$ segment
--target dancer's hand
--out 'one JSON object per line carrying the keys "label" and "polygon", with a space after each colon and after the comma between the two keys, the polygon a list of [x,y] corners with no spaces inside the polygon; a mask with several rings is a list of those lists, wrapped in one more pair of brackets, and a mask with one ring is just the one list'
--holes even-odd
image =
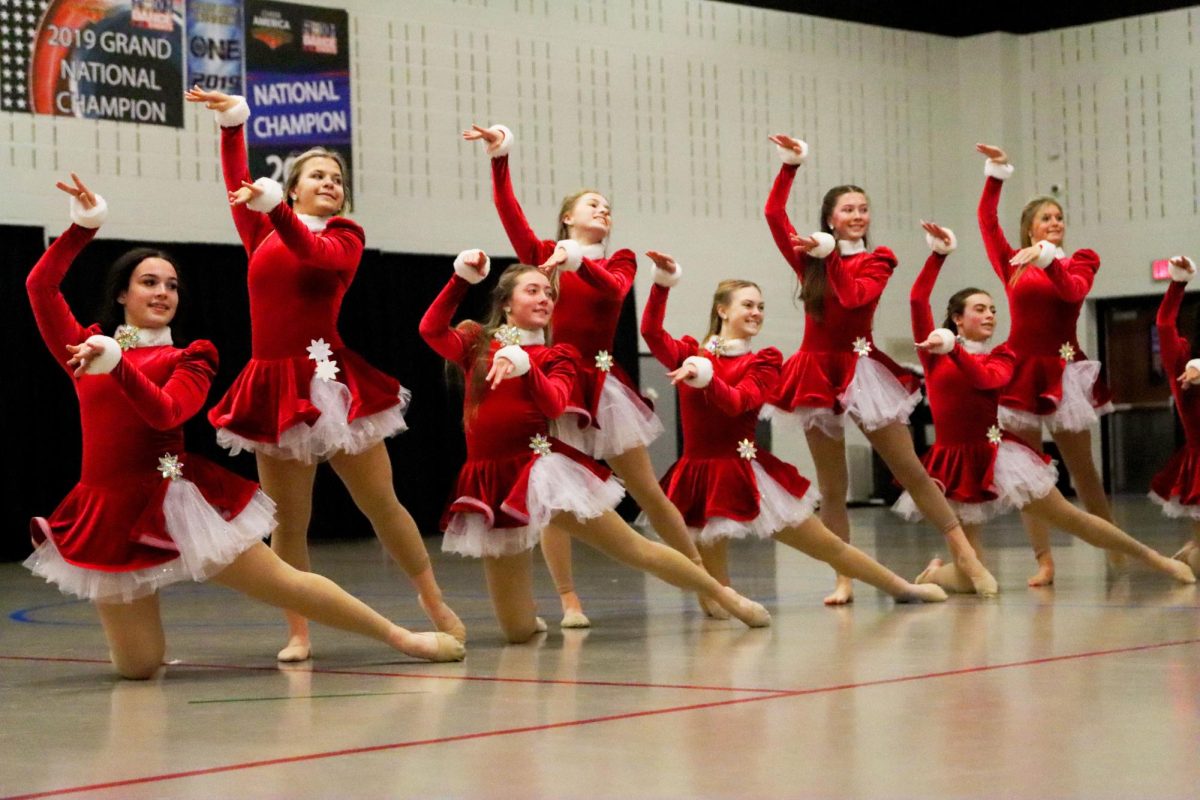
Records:
{"label": "dancer's hand", "polygon": [[67,350],[72,354],[67,363],[68,368],[74,367],[74,376],[79,377],[83,376],[92,362],[104,353],[104,348],[95,345],[89,344],[86,341],[78,345],[67,345]]}
{"label": "dancer's hand", "polygon": [[228,197],[230,204],[234,206],[243,205],[251,200],[260,196],[263,194],[263,189],[250,182],[243,180],[241,188],[235,191],[228,192]]}
{"label": "dancer's hand", "polygon": [[474,141],[481,140],[486,143],[486,153],[490,155],[494,154],[503,142],[503,134],[497,131],[474,124],[473,123],[471,129],[462,132],[462,138],[467,141]]}
{"label": "dancer's hand", "polygon": [[814,236],[802,236],[793,233],[788,236],[795,252],[799,256],[803,256],[807,255],[809,251],[819,246]]}
{"label": "dancer's hand", "polygon": [[1183,256],[1177,256],[1169,259],[1169,263],[1173,266],[1188,273],[1189,276],[1196,274],[1196,267],[1190,258]]}
{"label": "dancer's hand", "polygon": [[686,363],[677,369],[666,373],[671,380],[672,385],[676,385],[687,380],[696,378],[698,375],[698,369],[694,363]]}
{"label": "dancer's hand", "polygon": [[1031,263],[1035,261],[1041,256],[1042,250],[1040,244],[1035,244],[1017,251],[1010,260],[1011,265],[1018,266]]}
{"label": "dancer's hand", "polygon": [[1008,164],[1008,158],[1004,150],[995,146],[981,143],[977,143],[975,149],[992,161],[999,164]]}
{"label": "dancer's hand", "polygon": [[512,362],[503,356],[494,358],[489,371],[485,377],[485,382],[490,382],[490,388],[494,389],[513,372],[515,368]]}
{"label": "dancer's hand", "polygon": [[568,255],[566,249],[559,244],[546,261],[538,266],[538,270],[543,273],[546,277],[552,279],[560,267],[568,261]]}
{"label": "dancer's hand", "polygon": [[477,249],[470,254],[464,257],[462,263],[484,276],[484,269],[488,262],[488,258],[484,252]]}
{"label": "dancer's hand", "polygon": [[921,225],[925,232],[934,238],[943,241],[948,248],[951,244],[951,238],[949,232],[944,228],[932,222],[922,220]]}
{"label": "dancer's hand", "polygon": [[206,108],[219,112],[227,112],[237,104],[237,99],[227,94],[217,91],[202,90],[197,84],[185,92],[185,101],[196,103],[204,103]]}
{"label": "dancer's hand", "polygon": [[803,154],[803,147],[801,141],[784,134],[775,134],[768,137],[770,141],[778,146],[791,151],[799,155]]}
{"label": "dancer's hand", "polygon": [[69,185],[61,181],[56,182],[55,186],[60,190],[69,194],[77,200],[85,211],[90,210],[96,205],[96,197],[94,193],[86,187],[76,173],[71,172],[70,177],[74,185]]}
{"label": "dancer's hand", "polygon": [[672,256],[656,251],[651,250],[644,254],[655,263],[656,268],[668,274],[675,274],[678,268],[678,264]]}
{"label": "dancer's hand", "polygon": [[924,352],[928,352],[941,347],[943,343],[940,337],[936,336],[931,332],[929,336],[923,341],[913,343],[916,349]]}
{"label": "dancer's hand", "polygon": [[1193,366],[1189,365],[1177,379],[1182,389],[1187,389],[1191,386],[1200,381],[1200,370]]}

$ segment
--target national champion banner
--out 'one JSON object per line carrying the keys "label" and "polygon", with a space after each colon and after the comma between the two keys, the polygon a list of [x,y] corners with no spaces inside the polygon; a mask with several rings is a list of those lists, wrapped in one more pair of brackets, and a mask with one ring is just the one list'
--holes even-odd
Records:
{"label": "national champion banner", "polygon": [[28,61],[20,65],[27,76],[26,107],[34,113],[182,127],[183,121],[183,0],[53,0],[41,6],[41,14],[27,51]]}
{"label": "national champion banner", "polygon": [[[349,60],[348,14],[343,10],[260,0],[245,0],[245,42],[246,96],[253,113],[246,128],[251,174],[284,181],[292,157],[315,145],[337,150],[351,163],[351,90]],[[344,182],[349,185],[351,175],[344,175]]]}
{"label": "national champion banner", "polygon": [[243,95],[243,64],[244,42],[242,22],[242,0],[187,0],[186,11],[187,39],[187,87],[199,85],[202,89],[234,95]]}

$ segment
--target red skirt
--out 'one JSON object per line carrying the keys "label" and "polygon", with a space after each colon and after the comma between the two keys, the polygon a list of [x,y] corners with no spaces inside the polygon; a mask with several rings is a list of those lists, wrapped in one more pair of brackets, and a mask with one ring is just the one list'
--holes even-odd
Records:
{"label": "red skirt", "polygon": [[1012,379],[999,396],[1000,422],[1007,428],[1039,429],[1044,421],[1051,431],[1081,431],[1095,423],[1100,416],[1112,410],[1110,389],[1100,377],[1100,363],[1078,354],[1078,358],[1069,363],[1056,355],[1019,355]]}
{"label": "red skirt", "polygon": [[1153,478],[1151,484],[1150,498],[1162,507],[1163,513],[1170,518],[1188,518],[1200,520],[1200,445],[1189,444],[1177,451]]}

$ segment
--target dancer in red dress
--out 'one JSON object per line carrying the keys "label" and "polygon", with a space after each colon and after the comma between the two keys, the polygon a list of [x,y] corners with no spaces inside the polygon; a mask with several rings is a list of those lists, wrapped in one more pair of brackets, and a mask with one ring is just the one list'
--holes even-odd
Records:
{"label": "dancer in red dress", "polygon": [[[438,629],[465,642],[466,628],[444,601],[416,523],[397,498],[384,439],[406,429],[402,413],[410,395],[395,379],[374,368],[343,343],[336,326],[341,303],[359,265],[364,245],[364,232],[358,224],[340,215],[347,203],[340,155],[317,147],[295,158],[285,187],[263,177],[251,185],[242,127],[251,113],[243,98],[195,88],[186,97],[216,111],[221,130],[221,160],[234,221],[249,258],[248,280],[253,357],[209,415],[220,443],[236,454],[242,450],[254,451],[263,488],[277,503],[279,520],[271,545],[286,562],[306,571],[310,567],[307,540],[316,463],[327,459],[391,556],[399,563],[417,590],[420,604]],[[277,655],[280,661],[302,661],[312,656],[306,620],[288,614],[289,642]]]}
{"label": "dancer in red dress", "polygon": [[[805,310],[805,331],[799,350],[784,363],[781,383],[769,401],[772,419],[793,421],[802,427],[814,459],[822,502],[821,521],[846,542],[850,534],[846,500],[848,485],[843,419],[849,414],[926,517],[945,536],[954,559],[965,574],[971,575],[981,594],[994,594],[997,583],[975,555],[952,509],[917,457],[907,425],[908,416],[920,399],[919,380],[878,350],[872,339],[873,316],[882,293],[898,262],[889,248],[866,249],[871,214],[868,199],[860,187],[845,184],[827,191],[821,209],[821,232],[800,237],[788,217],[786,206],[796,171],[808,156],[808,145],[787,135],[771,136],[784,163],[767,200],[765,214],[776,245],[799,278]],[[852,602],[850,577],[839,574],[834,592],[824,600],[831,605]]]}
{"label": "dancer in red dress", "polygon": [[[606,256],[612,220],[609,202],[598,190],[584,189],[564,198],[559,215],[557,241],[540,239],[527,220],[514,194],[509,168],[509,153],[514,143],[512,132],[502,124],[488,128],[477,126],[463,133],[464,139],[484,141],[491,159],[495,205],[515,253],[521,262],[557,268],[561,297],[554,327],[556,340],[575,346],[582,355],[576,402],[584,411],[555,422],[555,434],[577,448],[609,463],[662,539],[697,563],[702,563],[680,514],[660,490],[646,446],[663,431],[661,423],[638,394],[638,388],[612,358],[613,342],[623,302],[632,286],[637,267],[635,254],[626,248]],[[564,623],[586,624],[570,575],[570,539],[550,526],[543,540],[543,551],[563,601]],[[726,617],[720,608],[701,601],[709,616]]]}
{"label": "dancer in red dress", "polygon": [[[1004,284],[1013,320],[1008,345],[1017,358],[1012,383],[1000,394],[1000,424],[1041,452],[1043,424],[1050,431],[1087,511],[1112,522],[1111,509],[1092,456],[1090,426],[1111,410],[1111,394],[1100,377],[1101,364],[1084,356],[1076,334],[1078,316],[1101,263],[1095,251],[1082,249],[1068,257],[1062,248],[1066,228],[1062,208],[1054,198],[1038,196],[1024,206],[1020,226],[1021,250],[1011,248],[999,223],[997,211],[1003,182],[1014,172],[1003,149],[980,143],[976,150],[989,158],[985,165],[986,182],[978,208],[979,225],[990,262]],[[1053,583],[1054,569],[1048,529],[1026,516],[1025,522],[1039,567],[1029,581],[1030,586]]]}
{"label": "dancer in red dress", "polygon": [[1191,521],[1192,537],[1174,557],[1190,565],[1194,572],[1200,572],[1200,391],[1193,388],[1200,383],[1200,359],[1190,357],[1193,349],[1187,338],[1180,335],[1176,323],[1186,286],[1196,274],[1196,268],[1191,259],[1182,256],[1171,259],[1169,270],[1172,280],[1159,307],[1156,322],[1164,372],[1171,377],[1171,390],[1177,412],[1184,430],[1186,442],[1168,461],[1151,482],[1150,498],[1162,507],[1163,513],[1170,518],[1185,518]]}
{"label": "dancer in red dress", "polygon": [[642,317],[641,332],[652,353],[668,370],[673,383],[678,386],[684,451],[660,483],[685,519],[703,557],[706,569],[724,585],[730,585],[727,552],[728,540],[750,537],[773,539],[833,566],[838,573],[867,582],[903,602],[946,600],[946,594],[935,586],[910,583],[836,536],[812,513],[819,498],[807,479],[791,465],[758,448],[754,437],[758,418],[766,398],[779,382],[782,356],[774,347],[752,352],[751,339],[761,330],[765,307],[759,287],[750,281],[722,280],[715,293],[703,345],[692,337],[673,338],[663,327],[669,288],[679,282],[682,270],[671,256],[652,251],[646,254],[656,263],[655,282]]}
{"label": "dancer in red dress", "polygon": [[[911,291],[912,329],[926,375],[926,387],[936,432],[936,441],[923,460],[930,475],[938,481],[963,523],[967,538],[982,559],[980,530],[986,519],[1014,507],[1042,523],[1053,525],[1091,544],[1129,555],[1185,584],[1196,580],[1184,564],[1165,558],[1101,518],[1082,511],[1068,502],[1056,488],[1057,472],[1047,456],[1030,448],[1024,440],[1002,430],[998,422],[998,397],[1014,373],[1016,357],[1005,344],[988,351],[997,312],[989,294],[973,287],[958,291],[950,298],[944,328],[935,329],[929,298],[946,256],[956,246],[952,231],[924,221],[927,242],[933,251]],[[975,584],[955,565],[934,558],[915,582],[932,583],[954,592],[976,592]],[[920,518],[909,497],[903,496],[896,508],[910,518]]]}
{"label": "dancer in red dress", "polygon": [[450,320],[471,285],[487,275],[489,261],[480,250],[462,252],[455,263],[455,274],[420,322],[420,332],[433,349],[462,371],[466,382],[464,412],[467,456],[444,522],[443,550],[483,559],[496,618],[510,643],[524,642],[546,626],[536,614],[531,581],[530,551],[539,541],[543,528],[550,523],[617,560],[646,571],[678,587],[696,591],[752,627],[769,625],[767,610],[722,585],[678,552],[636,534],[612,509],[624,493],[607,468],[582,451],[555,436],[550,422],[566,412],[577,379],[579,352],[570,344],[547,344],[547,330],[557,297],[550,279],[536,267],[516,264],[505,271],[493,293],[489,318],[482,324],[470,320],[452,328]]}
{"label": "dancer in red dress", "polygon": [[74,261],[107,216],[107,204],[72,174],[72,185],[57,184],[70,195],[73,225],[57,238],[28,276],[27,289],[39,331],[55,359],[75,378],[83,437],[81,479],[49,518],[36,518],[30,528],[36,549],[24,564],[64,592],[94,602],[104,628],[114,666],[124,678],[150,678],[162,664],[165,646],[158,600],[159,589],[175,582],[212,580],[314,620],[375,638],[411,655],[432,660],[461,660],[462,645],[446,634],[415,634],[391,623],[322,576],[299,572],[280,560],[261,540],[274,528],[274,504],[257,486],[186,450],[181,426],[201,409],[217,366],[217,352],[209,341],[197,341],[185,347],[173,346],[170,327],[179,300],[177,267],[167,254],[148,248],[133,249],[110,269],[106,300],[114,337],[103,335],[101,325],[83,327],[72,314],[58,287]]}

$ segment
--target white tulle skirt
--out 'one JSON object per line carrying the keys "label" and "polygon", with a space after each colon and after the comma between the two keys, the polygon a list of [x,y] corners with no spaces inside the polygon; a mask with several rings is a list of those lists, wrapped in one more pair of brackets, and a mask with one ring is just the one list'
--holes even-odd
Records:
{"label": "white tulle skirt", "polygon": [[656,415],[635,392],[615,377],[609,376],[604,381],[596,413],[596,420],[600,427],[579,428],[577,415],[567,414],[551,421],[551,434],[572,447],[597,459],[605,459],[622,454],[632,449],[650,444],[664,431],[663,425]]}
{"label": "white tulle skirt", "polygon": [[[756,460],[751,465],[760,497],[758,516],[748,521],[740,521],[722,517],[711,517],[701,529],[689,528],[689,532],[699,544],[708,544],[723,539],[740,539],[749,538],[768,539],[781,530],[800,524],[811,517],[819,503],[821,497],[815,486],[811,486],[802,498],[795,497],[769,475]],[[649,524],[642,516],[637,522],[644,527]]]}
{"label": "white tulle skirt", "polygon": [[1050,432],[1077,432],[1085,430],[1098,422],[1100,417],[1113,411],[1113,406],[1110,402],[1098,407],[1092,404],[1093,391],[1101,370],[1101,362],[1093,360],[1082,360],[1069,363],[1064,368],[1062,379],[1062,397],[1057,408],[1051,414],[1039,415],[1023,410],[1000,406],[998,414],[1000,425],[1007,430],[1040,430],[1043,423]]}
{"label": "white tulle skirt", "polygon": [[243,451],[262,453],[281,460],[293,460],[308,464],[324,460],[338,453],[357,454],[392,436],[408,430],[403,414],[412,398],[408,388],[401,388],[396,405],[372,415],[348,421],[352,397],[349,387],[336,380],[324,380],[314,375],[311,381],[309,401],[322,413],[314,424],[299,423],[282,432],[277,443],[260,442],[240,436],[224,428],[218,429],[216,436],[219,445],[230,450],[230,455],[236,455]]}
{"label": "white tulle skirt", "polygon": [[1024,445],[1005,439],[1000,442],[993,470],[993,484],[990,488],[1015,508],[1023,508],[1031,502],[1043,498],[1057,487],[1058,472],[1053,463],[1046,463],[1037,452]]}
{"label": "white tulle skirt", "polygon": [[[1012,504],[1002,496],[995,499],[978,503],[964,503],[947,498],[947,502],[961,523],[967,525],[979,525],[1012,510]],[[892,507],[892,511],[909,522],[918,522],[925,519],[913,500],[909,492],[905,491]]]}
{"label": "white tulle skirt", "polygon": [[872,358],[863,357],[858,359],[853,379],[839,398],[847,413],[867,432],[873,432],[894,423],[907,424],[912,411],[921,401],[920,390],[910,392],[901,384],[887,367]]}
{"label": "white tulle skirt", "polygon": [[78,566],[65,560],[49,536],[23,563],[34,574],[57,586],[63,592],[86,600],[109,603],[126,603],[152,594],[170,584],[187,580],[204,581],[220,572],[244,552],[270,534],[275,526],[275,503],[260,490],[236,517],[227,521],[207,503],[197,487],[185,479],[170,481],[163,503],[167,532],[179,554],[177,558],[156,566],[133,571],[115,572]]}
{"label": "white tulle skirt", "polygon": [[831,408],[798,406],[791,412],[772,405],[765,404],[760,411],[759,418],[786,426],[803,434],[812,429],[820,430],[826,437],[836,440],[845,440],[845,415],[835,413]]}
{"label": "white tulle skirt", "polygon": [[479,512],[458,512],[452,515],[444,531],[442,551],[475,558],[513,555],[530,550],[539,543],[542,531],[557,512],[570,512],[579,520],[592,519],[615,507],[624,495],[624,489],[614,477],[605,480],[570,458],[555,452],[537,458],[531,468],[526,499],[528,515],[505,506],[504,511],[512,516],[529,520],[524,526],[513,528],[494,528],[490,509],[482,506]]}

